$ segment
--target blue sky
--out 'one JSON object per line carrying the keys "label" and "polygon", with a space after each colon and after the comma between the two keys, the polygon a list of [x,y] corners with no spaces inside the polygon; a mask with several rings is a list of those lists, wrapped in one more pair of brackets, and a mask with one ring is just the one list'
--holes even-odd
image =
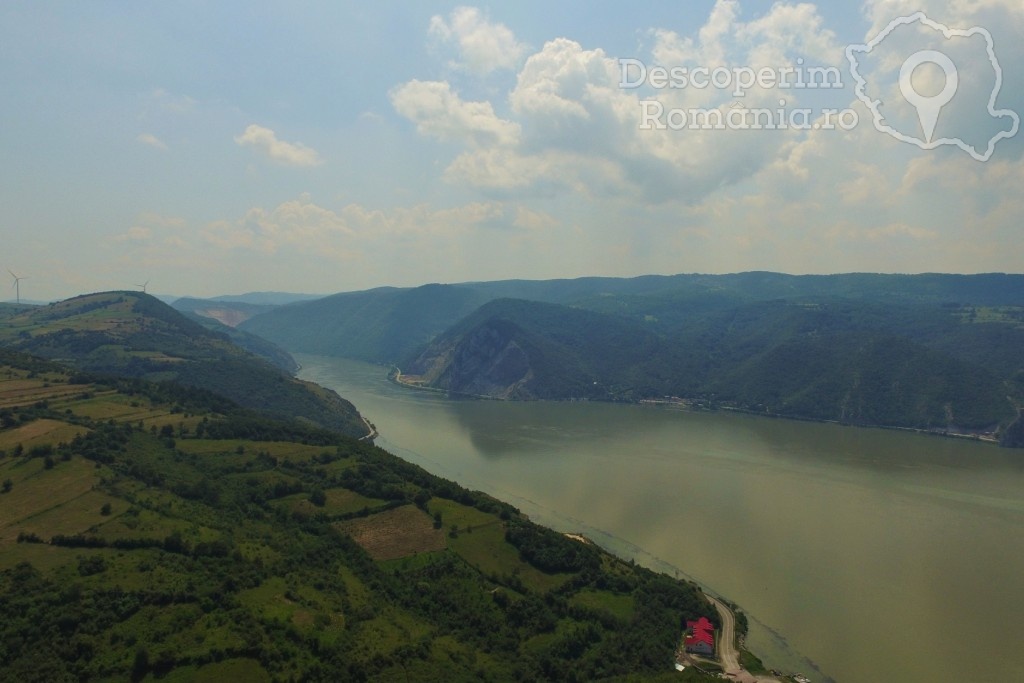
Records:
{"label": "blue sky", "polygon": [[[638,8],[619,2],[522,2],[502,4],[399,2],[240,3],[8,2],[0,6],[0,169],[0,265],[24,277],[22,296],[43,301],[150,281],[149,291],[197,297],[266,289],[325,293],[381,286],[492,279],[757,270],[794,272],[1020,272],[1024,135],[999,139],[983,162],[971,156],[1024,110],[1024,6],[1010,0],[913,3],[888,0],[867,3],[661,2]],[[988,30],[1002,78],[994,117],[986,108],[995,73],[979,36],[947,38],[921,24],[893,31],[864,62],[865,99],[880,102],[886,123],[920,139],[916,111],[899,96],[898,67],[916,49],[942,50],[957,64],[960,86],[940,116],[934,138],[966,140],[925,149],[875,129],[870,109],[855,91],[845,47],[878,36],[893,19],[920,11],[947,28]],[[621,88],[620,57],[668,68],[768,69],[772,73],[799,65],[839,68],[843,87],[824,91],[753,87],[737,98],[730,87]],[[672,129],[680,119],[658,118],[664,129],[642,130],[643,110],[655,104],[667,113],[762,109],[821,123],[824,109],[847,112],[848,129]],[[913,72],[922,93],[941,90],[941,73],[933,66]],[[0,300],[15,296],[8,281]]]}

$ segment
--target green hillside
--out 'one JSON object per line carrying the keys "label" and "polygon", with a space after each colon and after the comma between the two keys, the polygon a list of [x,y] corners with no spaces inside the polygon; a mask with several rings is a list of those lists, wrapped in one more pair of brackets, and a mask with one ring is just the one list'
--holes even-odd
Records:
{"label": "green hillside", "polygon": [[723,275],[687,275],[535,281],[516,280],[348,293],[279,308],[246,320],[243,326],[293,351],[350,357],[400,366],[405,382],[466,394],[502,398],[577,398],[635,400],[676,396],[710,407],[735,408],[782,416],[977,434],[990,438],[1021,431],[1005,431],[1024,405],[1024,276],[1003,274],[960,275],[948,274],[890,275],[860,273],[796,276],[764,271]]}
{"label": "green hillside", "polygon": [[88,377],[55,364],[0,349],[0,681],[209,680],[401,681],[716,680],[690,670],[681,676],[671,670],[686,620],[705,615],[717,623],[717,613],[696,587],[616,559],[595,546],[534,525],[508,505],[429,474],[369,444],[295,422],[267,420],[207,392],[141,380]]}
{"label": "green hillside", "polygon": [[[966,346],[954,354],[935,350],[877,324],[855,319],[861,304],[773,302],[746,305],[722,312],[692,316],[686,325],[666,327],[621,316],[535,302],[499,299],[482,307],[402,364],[404,381],[453,392],[497,398],[586,398],[602,400],[635,400],[675,396],[713,407],[731,407],[774,415],[839,421],[851,424],[894,426],[955,432],[974,431],[990,434],[1013,420],[1017,412],[1007,396],[1020,388],[983,365],[956,357],[979,355]],[[958,320],[953,325],[973,326],[979,324]]]}
{"label": "green hillside", "polygon": [[[701,318],[717,313],[727,315],[746,306],[775,302],[844,304],[850,309],[841,314],[854,325],[885,330],[952,352],[965,345],[982,360],[989,353],[990,369],[1019,358],[1019,331],[1024,323],[1024,275],[991,274],[971,275],[935,274],[910,275],[852,274],[794,276],[780,273],[754,272],[725,275],[687,275],[533,281],[515,280],[426,286],[413,289],[385,288],[341,294],[268,310],[245,321],[241,326],[292,351],[342,356],[387,363],[399,362],[483,304],[503,297],[559,304],[632,318],[668,335],[701,324]],[[1002,324],[974,327],[952,324],[967,320]],[[1000,347],[992,356],[990,346]]]}
{"label": "green hillside", "polygon": [[226,336],[233,344],[269,362],[273,365],[290,374],[295,373],[300,366],[289,353],[279,346],[256,335],[222,323],[216,319],[201,314],[182,311],[186,317],[198,323],[210,331]]}
{"label": "green hillside", "polygon": [[300,417],[314,424],[356,436],[366,435],[367,430],[355,408],[347,401],[318,386],[292,378],[289,373],[234,345],[227,335],[210,330],[149,295],[138,292],[109,292],[81,296],[46,306],[34,307],[0,320],[0,346],[71,364],[78,370],[164,381],[170,380],[221,394],[242,406],[280,417]]}

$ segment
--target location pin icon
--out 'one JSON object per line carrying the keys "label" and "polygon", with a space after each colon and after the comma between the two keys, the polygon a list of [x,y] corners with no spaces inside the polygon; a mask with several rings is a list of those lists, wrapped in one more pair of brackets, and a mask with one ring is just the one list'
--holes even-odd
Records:
{"label": "location pin icon", "polygon": [[[941,109],[954,97],[958,86],[958,73],[955,65],[947,56],[940,52],[932,50],[922,50],[911,55],[902,65],[899,76],[900,90],[907,101],[916,108],[926,142],[930,143]],[[935,63],[945,72],[945,84],[941,92],[934,96],[922,96],[913,88],[912,77],[915,68],[924,63]]]}

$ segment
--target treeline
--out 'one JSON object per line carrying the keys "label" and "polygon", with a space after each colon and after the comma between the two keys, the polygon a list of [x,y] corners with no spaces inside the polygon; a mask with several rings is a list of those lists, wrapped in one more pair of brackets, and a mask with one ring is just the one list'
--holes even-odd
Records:
{"label": "treeline", "polygon": [[[180,532],[161,539],[151,538],[120,538],[109,540],[100,537],[81,534],[67,535],[56,534],[48,540],[49,545],[70,548],[112,548],[120,550],[159,549],[171,553],[189,555],[193,557],[226,557],[232,552],[232,546],[221,539],[192,545],[182,539]],[[22,533],[17,538],[17,543],[47,543],[35,533]]]}
{"label": "treeline", "polygon": [[508,524],[505,537],[507,542],[516,547],[524,560],[545,572],[553,573],[564,572],[576,572],[596,568],[600,563],[600,556],[592,546],[568,538],[551,530],[518,520]]}

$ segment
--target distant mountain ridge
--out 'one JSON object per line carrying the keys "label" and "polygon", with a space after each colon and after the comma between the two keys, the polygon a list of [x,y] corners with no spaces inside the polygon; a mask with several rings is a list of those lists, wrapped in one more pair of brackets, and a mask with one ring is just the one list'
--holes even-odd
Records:
{"label": "distant mountain ridge", "polygon": [[280,308],[257,315],[239,326],[293,351],[349,357],[399,366],[406,381],[452,392],[496,398],[638,400],[675,396],[713,407],[730,407],[781,416],[992,435],[1017,433],[1008,429],[1024,404],[1024,275],[882,274],[792,275],[764,272],[723,275],[688,275],[536,281],[480,282],[346,293]]}
{"label": "distant mountain ridge", "polygon": [[359,292],[337,294],[313,301],[283,306],[245,321],[238,327],[270,340],[294,352],[353,357],[377,363],[394,362],[426,344],[453,323],[468,314],[487,301],[487,297],[470,287],[432,284],[410,289],[382,288]]}
{"label": "distant mountain ridge", "polygon": [[695,312],[723,311],[751,302],[797,299],[842,299],[885,305],[921,306],[964,305],[991,307],[1024,307],[1024,275],[991,274],[971,275],[945,274],[899,275],[872,274],[794,275],[766,272],[751,272],[725,275],[649,275],[632,278],[591,277],[544,281],[514,280],[425,285],[413,288],[386,287],[338,294],[310,301],[298,302],[261,312],[240,323],[239,327],[274,342],[291,351],[356,358],[379,363],[396,363],[490,300],[508,298],[562,304],[639,318],[655,318],[663,327]]}

